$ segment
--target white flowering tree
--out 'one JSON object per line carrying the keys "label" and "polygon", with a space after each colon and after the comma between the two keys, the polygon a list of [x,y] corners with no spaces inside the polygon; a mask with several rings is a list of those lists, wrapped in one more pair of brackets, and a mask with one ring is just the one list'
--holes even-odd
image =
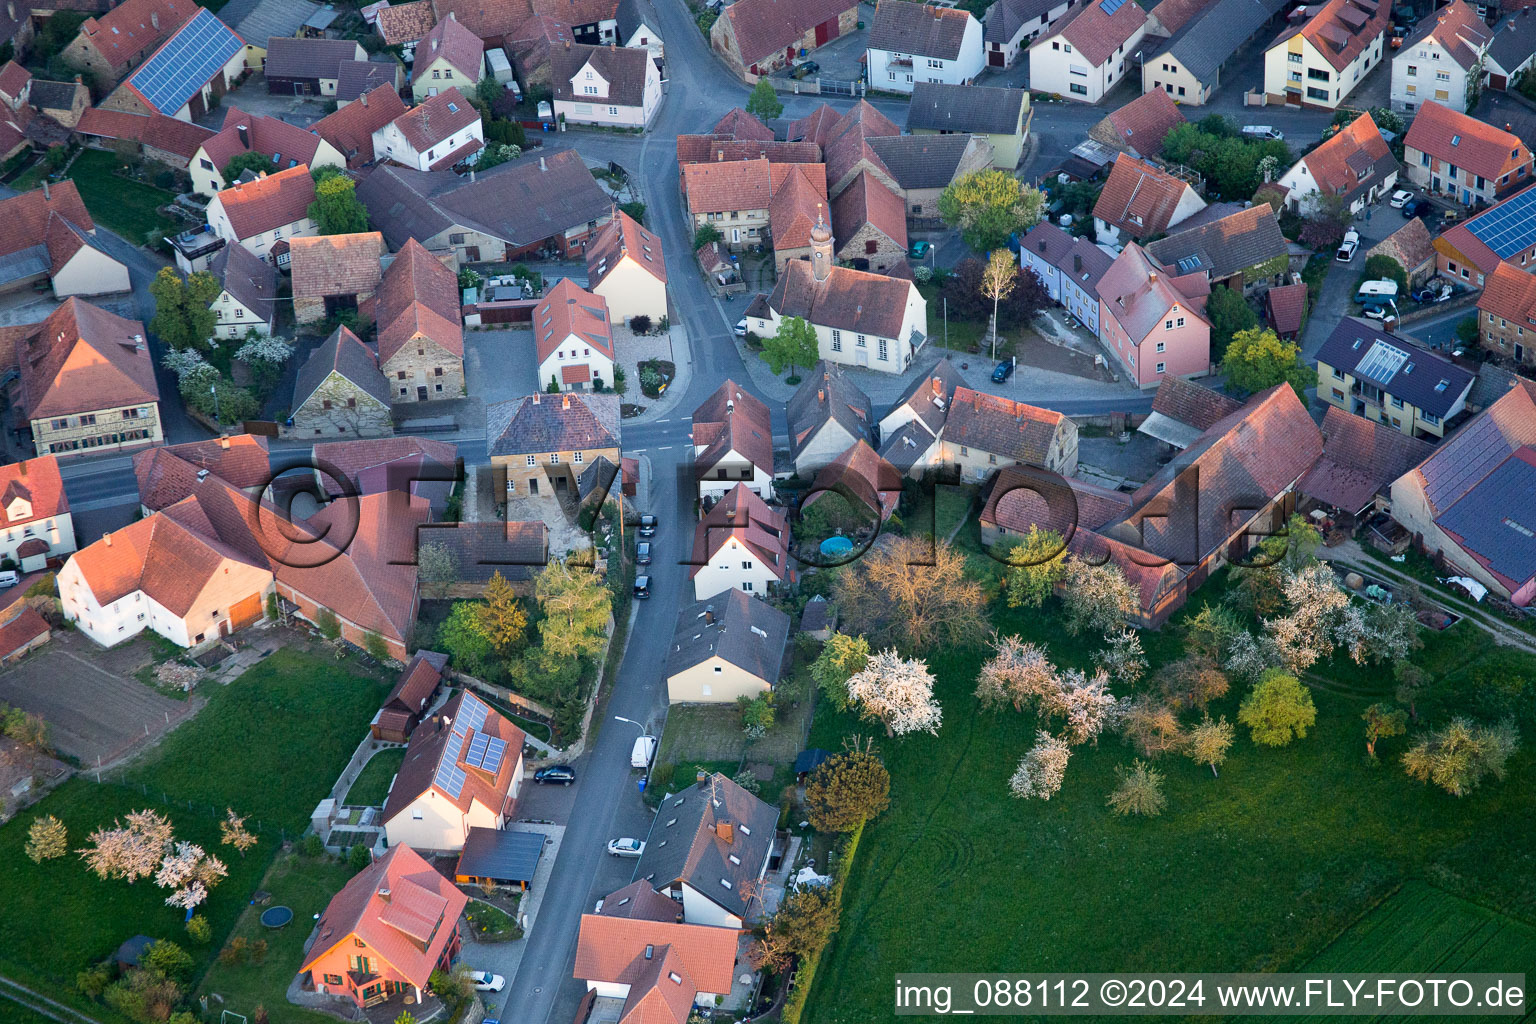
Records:
{"label": "white flowering tree", "polygon": [[1126,612],[1137,608],[1137,596],[1121,569],[1110,561],[1095,565],[1074,557],[1068,559],[1063,600],[1066,629],[1074,636],[1086,631],[1108,634],[1122,626]]}
{"label": "white flowering tree", "polygon": [[1227,659],[1223,666],[1228,675],[1241,682],[1249,683],[1256,682],[1267,670],[1280,664],[1280,658],[1274,642],[1268,635],[1258,639],[1250,632],[1244,631],[1237,634],[1229,643]]}
{"label": "white flowering tree", "polygon": [[166,817],[146,808],[126,815],[126,824],[115,822],[111,828],[99,828],[89,835],[90,846],[77,851],[90,869],[103,879],[123,879],[130,883],[156,873],[172,840],[172,827]]}
{"label": "white flowering tree", "polygon": [[184,379],[189,372],[197,371],[199,367],[207,367],[213,369],[206,361],[201,354],[194,349],[168,349],[161,358],[162,365],[180,379]]}
{"label": "white flowering tree", "polygon": [[1060,687],[1055,697],[1052,712],[1064,718],[1064,738],[1070,745],[1077,745],[1093,740],[1095,744],[1100,733],[1115,724],[1122,709],[1109,689],[1109,676],[1102,668],[1090,678],[1078,669],[1071,669],[1060,676]]}
{"label": "white flowering tree", "polygon": [[293,346],[280,337],[251,332],[241,346],[235,353],[235,358],[247,363],[258,361],[280,364],[286,362],[293,352]]}
{"label": "white flowering tree", "polygon": [[1009,703],[1018,711],[1033,703],[1044,704],[1054,700],[1059,687],[1056,670],[1040,646],[1022,641],[1017,635],[995,637],[995,655],[984,664],[979,675],[976,694],[983,706],[992,709]]}
{"label": "white flowering tree", "polygon": [[1326,563],[1314,562],[1295,570],[1288,569],[1284,572],[1282,586],[1289,611],[1287,616],[1264,620],[1265,630],[1275,644],[1281,662],[1291,673],[1299,673],[1333,653],[1335,629],[1349,604],[1349,595],[1339,586],[1331,568]]}
{"label": "white flowering tree", "polygon": [[1422,644],[1419,634],[1420,627],[1413,609],[1405,604],[1382,605],[1351,602],[1344,610],[1334,627],[1333,638],[1357,664],[1395,663],[1405,659]]}
{"label": "white flowering tree", "polygon": [[1049,800],[1061,787],[1071,751],[1067,742],[1042,730],[1037,733],[1035,744],[1020,761],[1009,781],[1010,791],[1015,798]]}
{"label": "white flowering tree", "polygon": [[847,681],[849,699],[858,706],[864,717],[879,721],[884,725],[889,736],[904,735],[918,730],[936,734],[941,724],[942,710],[932,694],[934,677],[922,660],[901,658],[894,649],[889,648],[870,657],[866,667]]}
{"label": "white flowering tree", "polygon": [[155,883],[162,888],[175,890],[166,900],[167,905],[191,909],[206,899],[209,890],[227,876],[227,869],[220,859],[207,853],[198,843],[176,842],[171,850],[167,851],[155,876]]}
{"label": "white flowering tree", "polygon": [[1126,626],[1105,635],[1106,647],[1095,656],[1096,663],[1117,682],[1127,687],[1134,686],[1143,676],[1147,670],[1148,664],[1138,633]]}

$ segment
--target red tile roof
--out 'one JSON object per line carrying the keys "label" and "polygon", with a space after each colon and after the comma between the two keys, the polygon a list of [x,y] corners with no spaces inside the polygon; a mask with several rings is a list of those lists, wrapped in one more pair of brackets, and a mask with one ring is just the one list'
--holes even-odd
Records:
{"label": "red tile roof", "polygon": [[798,316],[813,324],[902,341],[898,336],[905,320],[906,306],[914,286],[905,280],[839,266],[831,267],[825,280],[817,282],[809,261],[793,260],[786,264],[773,293],[767,300],[770,307],[781,316]]}
{"label": "red tile roof", "polygon": [[1536,277],[1508,263],[1499,262],[1486,279],[1485,288],[1477,303],[1477,309],[1486,314],[1491,314],[1519,326],[1536,328]]}
{"label": "red tile roof", "polygon": [[1373,170],[1377,162],[1392,160],[1390,149],[1369,113],[1361,115],[1302,158],[1320,190],[1349,197],[1361,182],[1361,172]]}
{"label": "red tile roof", "polygon": [[541,363],[573,337],[596,349],[610,360],[614,358],[611,322],[605,299],[581,288],[568,278],[562,278],[534,309],[534,325],[537,347],[537,359]]}
{"label": "red tile roof", "polygon": [[0,658],[8,658],[23,647],[31,643],[41,636],[46,636],[51,632],[51,628],[38,612],[29,605],[23,605],[21,609],[0,625]]}
{"label": "red tile roof", "polygon": [[153,512],[181,501],[194,492],[201,474],[210,473],[241,489],[264,487],[272,477],[266,438],[248,433],[234,436],[152,448],[133,455],[133,470],[137,482],[140,503]]}
{"label": "red tile roof", "polygon": [[753,159],[727,163],[696,163],[683,165],[683,182],[690,212],[695,214],[715,212],[769,209],[772,190],[769,161],[765,159]]}
{"label": "red tile roof", "polygon": [[[310,129],[337,149],[346,159],[349,167],[356,168],[373,161],[374,155],[372,136],[374,131],[393,121],[406,112],[407,108],[397,92],[388,85],[381,85],[312,125]],[[430,0],[417,0],[425,5]]]}
{"label": "red tile roof", "polygon": [[[448,700],[432,718],[423,721],[411,735],[406,754],[382,812],[386,824],[430,790],[453,805],[466,814],[476,802],[497,815],[509,814],[515,801],[511,793],[514,776],[519,772],[525,733],[470,692],[461,691]],[[466,762],[471,746],[471,731],[504,741],[505,753],[493,775]],[[465,780],[456,795],[439,784],[440,768],[454,768],[461,770]],[[483,712],[483,721],[478,728],[470,724]]]}
{"label": "red tile roof", "polygon": [[626,257],[665,284],[667,277],[661,240],[623,211],[616,211],[617,215],[600,229],[587,246],[586,253],[589,286],[594,287]]}
{"label": "red tile roof", "polygon": [[199,8],[188,0],[127,0],[98,17],[88,18],[81,24],[80,31],[111,65],[114,71],[120,73],[167,39],[196,14]]}
{"label": "red tile roof", "polygon": [[721,16],[732,29],[745,66],[749,67],[799,41],[809,31],[855,6],[846,0],[740,0],[727,6]]}
{"label": "red tile roof", "polygon": [[27,329],[16,342],[21,378],[21,406],[28,418],[35,419],[157,403],[159,396],[142,323],[117,316],[75,297],[67,298],[46,320]]}
{"label": "red tile roof", "polygon": [[883,458],[864,439],[859,439],[819,471],[815,478],[811,496],[801,507],[808,507],[824,493],[838,491],[846,498],[858,499],[873,511],[878,502],[881,520],[888,519],[894,512],[902,494],[902,474]]}
{"label": "red tile roof", "polygon": [[1060,494],[1061,477],[1029,465],[1003,467],[994,476],[979,518],[981,523],[996,525],[1016,534],[1027,534],[1032,526],[1056,532],[1066,541],[1077,531],[1091,531],[1121,517],[1130,509],[1131,495],[1073,478],[1066,481],[1075,504],[1057,500],[1047,501],[1044,495]]}
{"label": "red tile roof", "polygon": [[1163,381],[1155,393],[1152,409],[1178,422],[1192,427],[1199,432],[1203,432],[1241,408],[1242,403],[1200,384],[1175,377]]}
{"label": "red tile roof", "polygon": [[1436,253],[1430,233],[1422,218],[1415,217],[1372,248],[1366,253],[1367,257],[1378,254],[1387,255],[1398,261],[1412,279],[1416,270],[1426,266],[1435,260]]}
{"label": "red tile roof", "polygon": [[384,274],[378,290],[375,310],[380,363],[385,363],[410,340],[423,334],[454,355],[463,356],[463,334],[456,274],[413,237],[408,240]]}
{"label": "red tile roof", "polygon": [[316,926],[316,937],[300,969],[306,971],[333,950],[355,938],[414,985],[423,988],[457,932],[457,923],[469,898],[407,845],[392,847],[378,860],[351,878],[329,903]]}
{"label": "red tile roof", "polygon": [[1139,344],[1157,325],[1173,304],[1180,304],[1188,314],[1204,322],[1202,296],[1209,293],[1208,286],[1202,292],[1185,286],[1205,284],[1203,275],[1192,281],[1187,278],[1172,278],[1136,242],[1128,243],[1098,283],[1098,290],[1104,309],[1118,321],[1130,339]]}
{"label": "red tile roof", "polygon": [[493,41],[518,29],[533,13],[529,0],[434,0],[439,19],[451,12],[466,27],[483,39]]}
{"label": "red tile roof", "polygon": [[773,449],[771,417],[767,406],[729,378],[692,413],[692,441],[695,447],[703,446],[704,450],[693,457],[696,472],[706,472],[724,456],[733,451],[749,460],[756,467],[771,474],[773,469]]}
{"label": "red tile roof", "polygon": [[1312,12],[1306,21],[1283,32],[1269,45],[1271,49],[1298,34],[1304,36],[1321,55],[1336,69],[1343,70],[1381,36],[1390,18],[1391,6],[1368,0],[1360,4],[1353,0],[1328,0],[1319,7],[1302,9]]}
{"label": "red tile roof", "polygon": [[[285,168],[295,162],[305,164],[311,163],[321,141],[320,137],[300,127],[272,117],[250,114],[230,105],[226,110],[222,131],[202,143],[203,153],[220,171],[237,155],[253,151],[278,158],[277,170]],[[243,136],[240,127],[246,128]]]}
{"label": "red tile roof", "polygon": [[646,947],[673,946],[701,992],[728,994],[732,986],[739,931],[730,928],[628,917],[611,916],[606,913],[609,902],[624,898],[623,893],[645,887],[642,881],[604,898],[604,913],[582,915],[572,977],[583,980],[633,985],[647,964]]}
{"label": "red tile roof", "polygon": [[1107,14],[1103,0],[1088,0],[1084,4],[1061,19],[1052,30],[1031,45],[1041,45],[1041,41],[1058,35],[1070,43],[1095,68],[1111,59],[1116,50],[1146,25],[1147,15],[1141,5],[1133,2],[1120,4]]}
{"label": "red tile roof", "polygon": [[[313,451],[315,462],[325,468],[325,476],[329,477],[333,471],[342,475],[360,493],[376,493],[388,488],[376,489],[370,486],[377,481],[376,475],[367,471],[414,459],[423,459],[451,469],[457,461],[457,450],[452,443],[409,436],[397,436],[386,438],[362,439],[315,444]],[[325,487],[339,489],[340,481],[326,480]]]}
{"label": "red tile roof", "polygon": [[219,192],[215,199],[222,207],[238,237],[243,240],[276,228],[307,220],[309,207],[315,200],[315,183],[306,164],[286,169],[244,184],[237,183]]}
{"label": "red tile roof", "polygon": [[0,466],[0,509],[7,510],[18,497],[32,506],[30,514],[7,520],[6,527],[10,529],[32,521],[69,513],[70,509],[56,458],[51,454]]}
{"label": "red tile roof", "polygon": [[[1477,222],[1487,218],[1491,223],[1495,218],[1508,219],[1508,211],[1500,212],[1504,204],[1532,191],[1528,188],[1512,195],[1462,222],[1454,225],[1434,238],[1433,245],[1436,250],[1449,259],[1471,264],[1485,275],[1491,275],[1501,260],[1499,256],[1474,233],[1473,225],[1483,226]],[[1528,229],[1516,237],[1529,238],[1532,233]],[[1515,222],[1524,226],[1529,219],[1521,218]],[[1522,253],[1519,249],[1511,253],[1511,258]]]}
{"label": "red tile roof", "polygon": [[1432,444],[1406,435],[1398,430],[1362,416],[1354,416],[1330,404],[1322,422],[1323,454],[1296,487],[1301,493],[1355,515],[1371,503],[1377,495],[1389,493],[1392,482],[1427,458],[1435,450]]}
{"label": "red tile roof", "polygon": [[1117,139],[1121,144],[1149,157],[1160,152],[1163,141],[1171,129],[1188,122],[1174,101],[1164,90],[1154,89],[1131,101],[1110,114],[1107,119]]}
{"label": "red tile roof", "polygon": [[1191,189],[1186,182],[1152,165],[1122,152],[1118,155],[1093,211],[1094,217],[1118,228],[1134,238],[1145,238],[1166,232],[1181,201]]}
{"label": "red tile roof", "polygon": [[425,153],[434,146],[481,119],[479,113],[462,95],[456,87],[450,87],[396,118],[394,124],[416,152]]}
{"label": "red tile roof", "polygon": [[415,65],[424,71],[433,62],[443,60],[474,83],[483,78],[484,43],[476,34],[459,22],[453,12],[448,12],[418,43],[415,50]]}
{"label": "red tile roof", "polygon": [[365,296],[376,291],[381,279],[380,257],[386,250],[382,234],[377,231],[294,238],[290,240],[290,252],[294,298],[343,296]]}
{"label": "red tile roof", "polygon": [[1272,327],[1282,336],[1294,335],[1301,330],[1307,307],[1308,292],[1306,284],[1294,284],[1272,287],[1266,294],[1266,303]]}
{"label": "red tile roof", "polygon": [[811,233],[818,221],[826,216],[827,199],[823,165],[815,164],[798,165],[776,165],[775,170],[782,168],[784,172],[775,184],[769,207],[769,221],[774,249],[790,249],[808,247],[811,242]]}
{"label": "red tile roof", "polygon": [[442,680],[442,670],[446,665],[448,656],[422,649],[416,652],[400,674],[394,687],[383,703],[382,708],[403,711],[410,715],[418,715],[426,710],[426,702]]}
{"label": "red tile roof", "polygon": [[[1493,181],[1521,166],[1530,167],[1532,159],[1530,150],[1514,135],[1434,101],[1426,101],[1419,108],[1406,135],[1405,147],[1430,155],[1431,159],[1451,164]],[[1438,171],[1438,167],[1432,163],[1431,170]]]}
{"label": "red tile roof", "polygon": [[12,60],[8,60],[0,70],[0,94],[13,100],[19,97],[26,86],[32,79],[31,72]]}
{"label": "red tile roof", "polygon": [[902,249],[907,247],[906,217],[904,200],[881,181],[867,172],[861,172],[848,187],[832,201],[832,223],[835,238],[844,246],[867,224],[873,226]]}
{"label": "red tile roof", "polygon": [[710,134],[730,136],[739,139],[748,140],[771,141],[775,138],[774,132],[763,123],[759,118],[740,107],[736,107],[723,116],[710,130]]}
{"label": "red tile roof", "polygon": [[707,566],[716,552],[733,537],[755,553],[779,580],[783,580],[789,571],[787,546],[789,534],[786,518],[772,509],[759,497],[742,484],[738,484],[719,500],[701,520],[695,530],[689,579]]}
{"label": "red tile roof", "polygon": [[808,142],[783,142],[746,139],[734,139],[721,135],[680,135],[677,139],[677,161],[679,165],[714,162],[729,162],[764,158],[774,163],[821,163],[821,146]]}
{"label": "red tile roof", "polygon": [[73,181],[66,179],[47,188],[41,187],[0,201],[0,257],[12,255],[46,240],[52,219],[60,216],[81,230],[94,231],[95,225],[81,198]]}

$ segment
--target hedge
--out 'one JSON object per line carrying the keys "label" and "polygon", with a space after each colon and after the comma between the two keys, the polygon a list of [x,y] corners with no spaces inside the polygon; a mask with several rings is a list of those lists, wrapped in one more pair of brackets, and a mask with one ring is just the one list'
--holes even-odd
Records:
{"label": "hedge", "polygon": [[[796,984],[786,998],[781,1015],[782,1024],[800,1024],[806,1001],[813,986],[815,976],[823,950],[813,955],[801,958],[796,967]],[[865,824],[861,822],[854,830],[849,833],[838,861],[838,877],[834,884],[840,905],[842,895]]]}

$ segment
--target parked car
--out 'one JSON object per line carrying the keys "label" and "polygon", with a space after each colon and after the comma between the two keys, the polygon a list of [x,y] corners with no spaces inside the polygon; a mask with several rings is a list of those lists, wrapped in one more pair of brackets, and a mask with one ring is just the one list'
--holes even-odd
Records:
{"label": "parked car", "polygon": [[1373,304],[1365,307],[1364,314],[1367,318],[1382,321],[1394,320],[1398,319],[1398,314],[1394,303],[1386,305]]}
{"label": "parked car", "polygon": [[650,564],[652,560],[651,549],[651,543],[644,541],[637,543],[636,552],[636,563],[639,565],[646,565]]}
{"label": "parked car", "polygon": [[505,978],[499,975],[481,971],[470,971],[469,977],[473,984],[476,991],[487,992],[501,992],[505,986]]}
{"label": "parked car", "polygon": [[1419,197],[1411,200],[1402,206],[1402,213],[1405,219],[1411,219],[1427,215],[1433,211],[1433,204],[1423,197]]}
{"label": "parked car", "polygon": [[1425,304],[1437,304],[1451,298],[1454,293],[1454,287],[1448,283],[1431,281],[1424,287],[1412,293],[1411,297],[1417,302]]}
{"label": "parked car", "polygon": [[1390,207],[1399,209],[1403,208],[1408,202],[1414,198],[1413,193],[1407,190],[1397,190],[1392,195],[1390,201]]}
{"label": "parked car", "polygon": [[748,323],[746,318],[742,317],[733,327],[733,334],[737,337],[745,337],[748,333]]}
{"label": "parked car", "polygon": [[0,570],[0,588],[8,588],[17,585],[20,579],[19,574],[16,570]]}
{"label": "parked car", "polygon": [[649,576],[643,574],[636,577],[633,587],[633,597],[636,599],[648,599],[650,596],[649,586],[650,582]]}
{"label": "parked car", "polygon": [[790,77],[797,79],[803,79],[811,75],[819,73],[820,69],[819,63],[813,60],[805,60],[799,62],[794,65],[790,73]]}
{"label": "parked car", "polygon": [[548,766],[535,771],[534,782],[541,784],[560,784],[568,786],[576,780],[576,772],[572,766],[561,764]]}
{"label": "parked car", "polygon": [[1352,260],[1359,246],[1359,236],[1357,231],[1351,229],[1346,232],[1345,237],[1336,252],[1336,260],[1342,262],[1348,262]]}
{"label": "parked car", "polygon": [[999,363],[995,368],[991,377],[992,381],[996,383],[1002,383],[1007,381],[1012,375],[1014,371],[1014,364],[1012,360],[1006,360]]}
{"label": "parked car", "polygon": [[645,514],[640,517],[638,535],[641,537],[651,537],[655,535],[657,526],[657,519],[655,515],[649,514]]}
{"label": "parked car", "polygon": [[649,767],[656,751],[657,743],[657,737],[648,734],[637,737],[632,747],[631,758],[631,768],[644,770]]}
{"label": "parked car", "polygon": [[1283,140],[1284,136],[1282,131],[1271,126],[1265,125],[1246,125],[1241,128],[1242,135],[1248,138],[1263,139]]}
{"label": "parked car", "polygon": [[643,853],[646,844],[642,841],[635,838],[620,838],[610,841],[607,845],[607,850],[612,856],[638,859]]}
{"label": "parked car", "polygon": [[916,260],[920,260],[927,257],[932,248],[932,244],[924,240],[913,241],[909,248],[909,258]]}

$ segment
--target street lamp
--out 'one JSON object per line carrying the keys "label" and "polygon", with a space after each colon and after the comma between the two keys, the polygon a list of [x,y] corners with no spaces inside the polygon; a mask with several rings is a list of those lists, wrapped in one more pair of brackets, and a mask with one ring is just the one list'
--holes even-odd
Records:
{"label": "street lamp", "polygon": [[213,397],[215,404],[215,415],[216,423],[221,422],[221,416],[216,384],[210,384],[210,392]]}
{"label": "street lamp", "polygon": [[641,728],[643,737],[649,735],[647,727],[643,724],[637,721],[620,716],[614,715],[615,720],[634,725]]}

